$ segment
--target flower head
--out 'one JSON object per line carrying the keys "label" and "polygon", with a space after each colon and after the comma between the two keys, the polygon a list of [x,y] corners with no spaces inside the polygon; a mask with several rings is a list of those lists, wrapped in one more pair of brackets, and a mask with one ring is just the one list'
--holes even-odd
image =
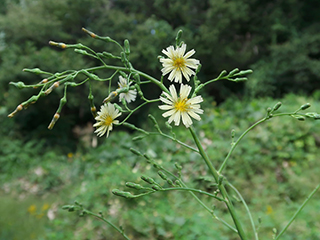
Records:
{"label": "flower head", "polygon": [[[131,101],[135,101],[137,93],[137,90],[135,89],[133,90],[128,90],[128,92],[120,93],[119,96],[120,103],[123,98],[127,101],[126,102],[130,103]],[[128,83],[127,79],[121,76],[119,76],[119,80],[118,85],[120,89],[124,88],[128,88],[132,82],[130,82]]]}
{"label": "flower head", "polygon": [[182,44],[182,46],[175,49],[174,48],[173,46],[169,46],[166,50],[162,50],[162,54],[163,53],[169,57],[170,58],[164,59],[166,58],[160,58],[160,62],[162,63],[163,67],[162,71],[161,69],[163,75],[170,73],[169,77],[167,78],[171,81],[175,80],[173,81],[180,83],[182,83],[182,75],[187,79],[185,80],[190,81],[190,76],[194,75],[196,73],[190,68],[194,69],[198,69],[197,68],[200,63],[199,60],[194,59],[189,57],[191,57],[195,52],[194,48],[185,54],[186,48],[186,44]]}
{"label": "flower head", "polygon": [[163,92],[166,98],[161,96],[160,100],[167,105],[161,105],[158,107],[162,110],[169,110],[161,115],[164,117],[169,117],[168,123],[174,121],[176,126],[180,125],[180,121],[181,117],[184,125],[188,128],[193,123],[190,117],[191,117],[199,121],[202,118],[197,114],[203,114],[203,110],[200,107],[199,103],[203,101],[202,96],[197,96],[189,99],[188,96],[191,90],[191,86],[181,84],[179,97],[173,84],[169,88],[170,94]]}
{"label": "flower head", "polygon": [[104,103],[106,104],[102,105],[97,117],[95,119],[97,122],[92,126],[97,127],[97,128],[95,132],[100,137],[106,133],[107,131],[107,136],[105,137],[108,137],[109,133],[112,129],[113,128],[113,124],[118,124],[119,122],[120,121],[114,119],[121,115],[121,111],[120,113],[119,110],[115,108],[113,104],[109,103]]}

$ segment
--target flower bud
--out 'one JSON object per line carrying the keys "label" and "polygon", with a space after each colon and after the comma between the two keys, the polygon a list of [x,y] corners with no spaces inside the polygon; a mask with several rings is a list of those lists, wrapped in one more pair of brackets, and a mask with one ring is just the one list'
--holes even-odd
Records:
{"label": "flower bud", "polygon": [[176,162],[175,165],[176,169],[178,170],[182,170],[182,166]]}
{"label": "flower bud", "polygon": [[160,189],[162,188],[157,185],[153,185],[152,188],[153,189],[157,191],[162,190]]}
{"label": "flower bud", "polygon": [[163,171],[158,171],[158,175],[164,180],[167,180],[168,178],[165,173],[161,172]]}
{"label": "flower bud", "polygon": [[143,156],[139,151],[133,148],[130,148],[130,151],[136,155],[139,156]]}
{"label": "flower bud", "polygon": [[130,182],[127,182],[126,185],[127,187],[139,190],[144,189],[144,187],[139,184],[134,183]]}
{"label": "flower bud", "polygon": [[128,56],[130,53],[130,45],[128,40],[126,38],[124,42],[124,46],[125,54]]}
{"label": "flower bud", "polygon": [[279,103],[276,103],[272,110],[272,112],[277,110],[281,107],[282,103],[281,102],[277,102]]}
{"label": "flower bud", "polygon": [[113,189],[115,190],[112,190],[112,193],[117,196],[123,197],[128,199],[130,198],[134,198],[134,194],[133,196],[130,192],[125,192],[117,189]]}
{"label": "flower bud", "polygon": [[51,130],[54,126],[56,122],[57,122],[60,117],[60,114],[59,113],[55,113],[55,114],[52,119],[48,127],[49,130]]}
{"label": "flower bud", "polygon": [[153,181],[155,180],[151,178],[143,175],[142,177],[141,175],[141,179],[146,182],[150,184],[154,184],[157,182]]}
{"label": "flower bud", "polygon": [[305,110],[309,108],[311,105],[310,103],[307,103],[303,105],[299,108],[302,110]]}
{"label": "flower bud", "polygon": [[[114,91],[110,93],[108,97],[103,100],[103,103],[105,103],[109,102],[117,96],[119,94],[115,91]],[[119,110],[122,111],[122,110],[123,109]]]}
{"label": "flower bud", "polygon": [[296,116],[295,118],[300,121],[304,121],[305,119],[305,117],[301,116]]}

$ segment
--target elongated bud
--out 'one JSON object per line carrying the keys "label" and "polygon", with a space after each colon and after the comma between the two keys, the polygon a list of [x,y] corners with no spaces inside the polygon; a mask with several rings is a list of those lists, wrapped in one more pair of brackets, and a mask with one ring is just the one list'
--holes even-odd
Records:
{"label": "elongated bud", "polygon": [[236,78],[232,81],[238,82],[242,81],[246,81],[248,79],[245,77],[241,77],[243,78]]}
{"label": "elongated bud", "polygon": [[116,91],[114,91],[110,93],[108,97],[103,100],[103,103],[105,103],[109,102],[115,98],[118,94]]}
{"label": "elongated bud", "polygon": [[58,88],[60,84],[58,80],[57,82],[56,82],[49,87],[44,93],[47,95],[51,93],[53,89]]}
{"label": "elongated bud", "polygon": [[233,69],[232,71],[230,71],[229,75],[233,75],[240,70],[237,68]]}
{"label": "elongated bud", "polygon": [[176,41],[176,46],[179,46],[180,44],[181,37],[183,32],[182,30],[179,30],[177,34],[175,39]]}
{"label": "elongated bud", "polygon": [[154,184],[157,182],[153,181],[155,180],[151,178],[143,175],[142,177],[141,175],[141,179],[146,182],[150,184]]}
{"label": "elongated bud", "polygon": [[136,155],[139,156],[143,156],[139,151],[133,148],[130,148],[130,151]]}
{"label": "elongated bud", "polygon": [[277,102],[279,103],[276,103],[272,110],[272,112],[277,110],[281,107],[282,103],[281,102]]}
{"label": "elongated bud", "polygon": [[97,116],[97,111],[95,106],[94,106],[90,108],[92,114],[94,118]]}
{"label": "elongated bud", "polygon": [[299,108],[302,110],[305,110],[309,108],[311,105],[310,103],[307,103],[303,105]]}
{"label": "elongated bud", "polygon": [[131,139],[134,141],[137,141],[141,140],[147,136],[145,135],[140,135],[138,136],[137,136]]}
{"label": "elongated bud", "polygon": [[125,192],[118,189],[114,189],[113,191],[112,189],[112,193],[117,196],[123,197],[128,199],[133,198],[134,198],[134,194],[133,196],[130,192]]}
{"label": "elongated bud", "polygon": [[102,54],[105,58],[116,59],[120,57],[115,56],[112,54],[107,52],[103,52]]}
{"label": "elongated bud", "polygon": [[52,119],[48,127],[49,130],[51,130],[54,126],[56,122],[57,122],[60,117],[60,114],[59,113],[55,113],[55,114]]}
{"label": "elongated bud", "polygon": [[14,111],[7,116],[10,118],[14,117],[15,114],[23,109],[23,105],[21,104],[19,105],[18,105]]}
{"label": "elongated bud", "polygon": [[127,182],[126,185],[127,187],[139,190],[141,190],[145,188],[139,184],[134,183],[130,182]]}
{"label": "elongated bud", "polygon": [[175,185],[172,180],[168,178],[167,181],[168,184],[172,186],[176,186]]}
{"label": "elongated bud", "polygon": [[162,190],[160,189],[162,188],[157,185],[153,185],[152,188],[153,189],[157,191]]}
{"label": "elongated bud", "polygon": [[294,117],[298,120],[301,121],[305,121],[305,117],[301,116],[296,116],[298,117]]}
{"label": "elongated bud", "polygon": [[249,70],[245,70],[238,72],[240,73],[234,74],[237,76],[242,76],[253,73],[253,72],[250,68]]}
{"label": "elongated bud", "polygon": [[49,43],[51,46],[55,46],[63,49],[67,48],[67,45],[64,43],[58,43],[53,41],[49,41]]}
{"label": "elongated bud", "polygon": [[158,175],[164,180],[167,180],[168,178],[164,172],[160,171],[158,171]]}
{"label": "elongated bud", "polygon": [[97,35],[90,31],[84,28],[82,28],[82,32],[83,31],[89,35],[93,38],[96,38]]}
{"label": "elongated bud", "polygon": [[177,170],[182,170],[182,166],[178,163],[176,161],[175,166]]}
{"label": "elongated bud", "polygon": [[27,87],[26,86],[23,82],[19,81],[20,82],[11,82],[8,84],[13,85],[16,87],[20,89]]}
{"label": "elongated bud", "polygon": [[124,46],[125,54],[128,56],[130,53],[130,45],[128,40],[126,39],[124,42]]}

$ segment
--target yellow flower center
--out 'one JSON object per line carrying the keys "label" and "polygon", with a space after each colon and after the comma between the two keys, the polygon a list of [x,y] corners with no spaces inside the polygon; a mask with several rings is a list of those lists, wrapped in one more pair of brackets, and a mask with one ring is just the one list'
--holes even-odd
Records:
{"label": "yellow flower center", "polygon": [[188,99],[179,99],[174,105],[174,106],[177,111],[184,112],[188,110],[188,105],[186,103]]}
{"label": "yellow flower center", "polygon": [[177,58],[173,60],[173,65],[175,68],[179,68],[180,69],[185,66],[185,59],[183,58]]}
{"label": "yellow flower center", "polygon": [[113,122],[113,118],[109,115],[105,118],[104,124],[105,123],[106,126],[110,126]]}

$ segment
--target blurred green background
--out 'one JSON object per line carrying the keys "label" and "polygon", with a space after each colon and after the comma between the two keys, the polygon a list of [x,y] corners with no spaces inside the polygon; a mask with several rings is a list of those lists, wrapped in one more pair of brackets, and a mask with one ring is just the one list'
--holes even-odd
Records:
{"label": "blurred green background", "polygon": [[[113,45],[93,40],[81,31],[82,26],[102,36],[109,36],[120,42],[129,39],[131,47],[131,62],[136,68],[160,79],[161,67],[157,58],[161,50],[174,43],[174,37],[179,29],[183,30],[183,39],[190,49],[196,49],[196,57],[203,65],[199,77],[202,81],[214,78],[223,70],[252,68],[254,72],[246,83],[220,81],[210,85],[203,94],[205,101],[202,106],[205,111],[202,121],[195,125],[200,129],[202,139],[215,166],[219,166],[230,148],[230,129],[236,129],[236,137],[265,114],[265,109],[280,101],[284,104],[280,111],[292,111],[308,101],[313,105],[310,111],[320,111],[320,2],[316,0],[238,0],[234,1],[220,0],[94,0],[3,0],[0,9],[0,213],[0,240],[17,239],[123,239],[109,227],[97,220],[88,217],[82,218],[61,210],[61,206],[77,200],[96,213],[101,210],[117,225],[122,225],[133,239],[237,239],[193,201],[188,200],[186,192],[158,194],[133,201],[116,198],[110,193],[113,188],[125,189],[125,181],[138,181],[140,174],[156,176],[156,171],[141,159],[131,154],[129,147],[134,146],[141,151],[151,154],[174,172],[174,163],[179,162],[183,167],[183,174],[189,185],[212,191],[210,183],[204,180],[206,169],[201,163],[199,157],[176,147],[174,143],[155,137],[133,143],[132,139],[136,134],[121,128],[115,130],[108,139],[98,139],[98,147],[92,147],[92,143],[97,140],[93,133],[93,120],[87,99],[88,89],[84,86],[69,91],[67,104],[62,111],[61,117],[52,131],[46,129],[58,107],[62,92],[56,91],[26,110],[20,112],[11,120],[6,116],[38,90],[19,90],[8,83],[22,81],[29,84],[41,81],[43,76],[22,72],[23,68],[38,68],[50,72],[94,66],[97,62],[68,50],[63,51],[49,46],[49,40],[68,43],[83,43],[98,51],[113,51]],[[226,170],[225,176],[240,189],[252,210],[255,223],[261,216],[260,239],[272,239],[272,228],[281,229],[306,197],[319,182],[320,130],[319,122],[302,122],[289,118],[276,118],[253,130],[235,151]],[[318,192],[282,239],[320,239],[319,193]],[[144,121],[148,112],[161,117],[156,104],[131,117],[130,122],[151,130],[152,123]],[[108,92],[106,86],[97,84],[93,89],[97,107]],[[188,142],[190,137],[183,127],[173,129],[178,136]],[[218,215],[230,221],[224,208],[217,206]],[[245,224],[249,230],[249,221],[243,213]],[[206,203],[212,205],[209,199],[203,198]]]}

